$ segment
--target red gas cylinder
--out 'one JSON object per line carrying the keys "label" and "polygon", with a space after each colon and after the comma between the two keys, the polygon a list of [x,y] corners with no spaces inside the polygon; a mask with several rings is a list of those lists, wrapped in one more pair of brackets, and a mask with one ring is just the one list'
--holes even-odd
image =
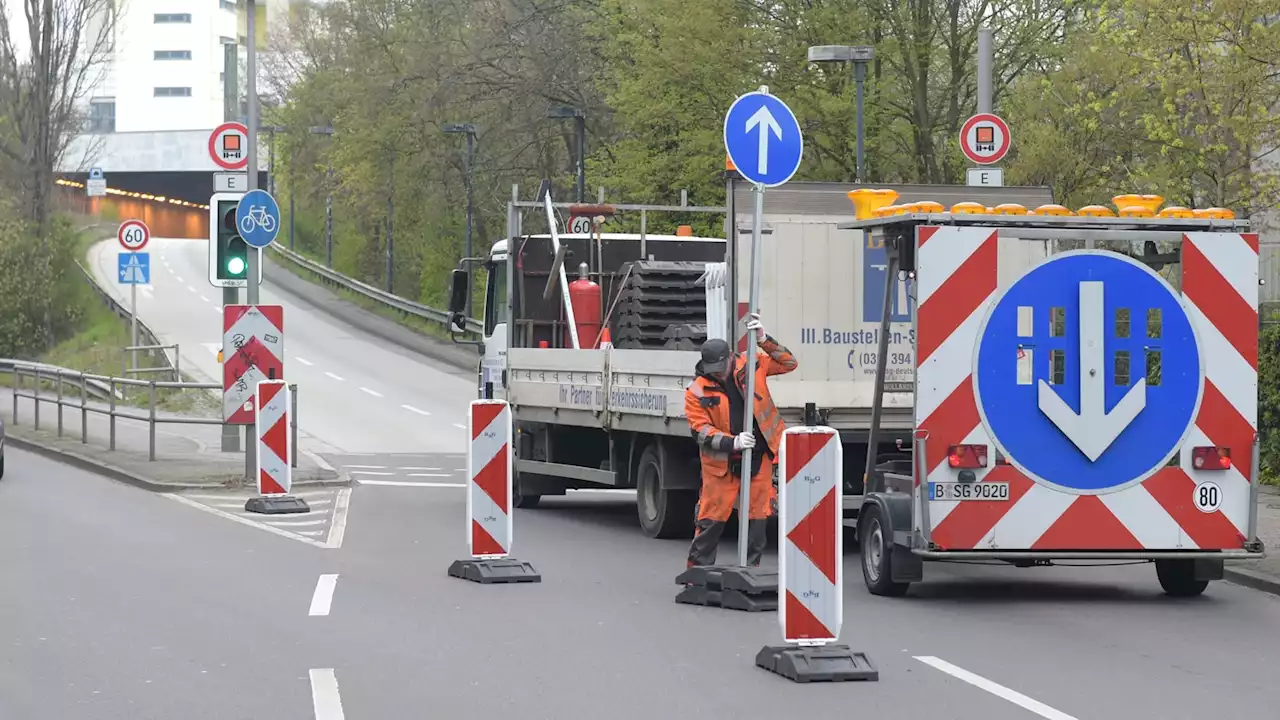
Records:
{"label": "red gas cylinder", "polygon": [[[575,319],[580,348],[593,349],[598,347],[597,338],[602,328],[602,298],[600,285],[588,279],[588,267],[586,263],[580,263],[580,277],[569,284],[569,296]],[[573,348],[572,336],[566,327],[565,347]]]}

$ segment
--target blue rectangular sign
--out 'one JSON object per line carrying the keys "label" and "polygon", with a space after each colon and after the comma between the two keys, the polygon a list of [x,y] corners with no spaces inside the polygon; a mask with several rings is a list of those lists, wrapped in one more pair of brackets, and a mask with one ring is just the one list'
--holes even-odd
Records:
{"label": "blue rectangular sign", "polygon": [[[863,277],[863,322],[881,323],[883,313],[886,276],[888,270],[887,255],[881,238],[873,238],[870,233],[864,233],[864,239],[862,263]],[[908,296],[914,292],[911,280],[902,280],[895,276],[892,298],[892,322],[910,322],[914,316],[914,307]]]}
{"label": "blue rectangular sign", "polygon": [[149,253],[143,252],[119,252],[118,257],[118,281],[122,284],[150,284],[150,270]]}

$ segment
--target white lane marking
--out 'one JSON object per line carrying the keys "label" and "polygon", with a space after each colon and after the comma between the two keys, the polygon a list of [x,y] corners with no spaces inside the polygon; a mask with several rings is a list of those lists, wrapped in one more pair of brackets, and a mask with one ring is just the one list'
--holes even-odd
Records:
{"label": "white lane marking", "polygon": [[251,527],[257,528],[280,536],[298,541],[321,548],[328,548],[328,545],[281,529],[247,519],[203,504],[185,497],[171,493],[162,493],[161,496],[208,513]]}
{"label": "white lane marking", "polygon": [[408,477],[449,477],[453,474],[445,473],[408,473]]}
{"label": "white lane marking", "polygon": [[175,278],[178,283],[182,283],[184,281],[183,280],[180,276],[176,276],[176,274],[175,273]]}
{"label": "white lane marking", "polygon": [[219,314],[223,314],[224,310],[223,306],[217,304],[211,305],[214,312]]}
{"label": "white lane marking", "polygon": [[345,720],[336,675],[332,668],[325,669],[310,669],[310,676],[313,704],[316,720]]}
{"label": "white lane marking", "polygon": [[458,423],[454,423],[454,427],[461,429],[466,429],[465,425]]}
{"label": "white lane marking", "polygon": [[1075,718],[1015,691],[934,656],[914,656],[915,659],[933,667],[938,670],[977,687],[1049,720],[1078,720]]}
{"label": "white lane marking", "polygon": [[200,298],[203,302],[208,303],[211,301],[205,296],[201,296]]}
{"label": "white lane marking", "polygon": [[421,482],[381,480],[356,480],[361,485],[373,485],[384,486],[407,487],[442,488],[466,488],[466,483]]}
{"label": "white lane marking", "polygon": [[311,366],[314,364],[304,358],[298,356],[294,356],[293,359],[307,366]]}
{"label": "white lane marking", "polygon": [[152,286],[146,285],[140,285],[139,287],[143,294],[145,298],[150,299],[154,298]]}
{"label": "white lane marking", "polygon": [[344,538],[352,488],[343,488],[338,492],[326,545],[330,548],[341,548]]}
{"label": "white lane marking", "polygon": [[386,469],[386,466],[380,465],[342,465],[343,468],[350,469],[364,469],[379,470]]}
{"label": "white lane marking", "polygon": [[345,380],[343,378],[331,372],[325,371],[325,375],[335,380],[340,382]]}
{"label": "white lane marking", "polygon": [[195,293],[197,292],[195,288],[193,286],[189,285],[188,286],[188,290],[193,293]]}
{"label": "white lane marking", "polygon": [[401,406],[402,408],[414,413],[425,416],[429,416],[431,414],[424,410],[419,409],[410,405],[402,404]]}
{"label": "white lane marking", "polygon": [[383,397],[383,395],[378,392],[362,386],[358,389],[365,393],[375,397]]}
{"label": "white lane marking", "polygon": [[309,611],[309,616],[325,616],[329,615],[338,577],[338,574],[321,574],[314,591]]}
{"label": "white lane marking", "polygon": [[211,354],[216,355],[223,349],[220,343],[201,343]]}
{"label": "white lane marking", "polygon": [[349,472],[350,475],[363,475],[386,476],[390,476],[396,474],[391,472],[387,472],[363,470],[354,470]]}
{"label": "white lane marking", "polygon": [[301,527],[322,525],[328,521],[324,517],[317,519],[288,520],[282,519],[274,519],[270,521],[274,526],[287,528],[292,527]]}
{"label": "white lane marking", "polygon": [[438,467],[411,467],[407,466],[398,468],[396,469],[407,471],[437,471],[443,469]]}

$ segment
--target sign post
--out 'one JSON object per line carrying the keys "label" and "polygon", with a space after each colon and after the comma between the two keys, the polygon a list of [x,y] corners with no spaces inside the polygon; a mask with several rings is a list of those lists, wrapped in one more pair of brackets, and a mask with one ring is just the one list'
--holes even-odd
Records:
{"label": "sign post", "polygon": [[[131,288],[130,320],[131,324],[131,347],[138,347],[137,294],[137,285],[142,284],[149,284],[149,254],[140,252],[149,242],[150,230],[144,221],[131,219],[124,222],[118,228],[117,237],[119,244],[124,248],[125,252],[120,253],[118,264],[121,283],[129,284]],[[136,350],[130,350],[131,368],[137,369]]]}
{"label": "sign post", "polygon": [[843,461],[839,431],[822,425],[787,428],[782,439],[779,535],[779,593],[778,616],[785,645],[762,647],[756,658],[756,665],[797,682],[867,680],[878,681],[878,672],[865,653],[855,652],[847,645],[837,644],[843,620],[843,578],[842,569],[843,523],[842,515]]}
{"label": "sign post", "polygon": [[980,112],[967,119],[960,131],[960,145],[965,156],[979,167],[967,169],[967,185],[995,187],[1003,185],[1003,170],[997,167],[984,167],[996,164],[1005,157],[1011,146],[1011,133],[1006,121],[991,112]]}
{"label": "sign post", "polygon": [[[760,288],[760,262],[764,193],[765,187],[776,187],[788,182],[798,169],[803,155],[803,138],[796,116],[785,103],[769,93],[763,85],[758,91],[747,93],[737,98],[726,113],[723,130],[725,147],[732,162],[742,176],[754,184],[754,212],[753,216],[750,291],[747,311],[749,316],[758,311]],[[738,557],[740,566],[747,566],[748,515],[752,449],[743,450],[739,511]],[[757,348],[748,340],[745,398],[753,398]],[[750,434],[754,427],[753,404],[748,402],[745,409],[744,432]]]}

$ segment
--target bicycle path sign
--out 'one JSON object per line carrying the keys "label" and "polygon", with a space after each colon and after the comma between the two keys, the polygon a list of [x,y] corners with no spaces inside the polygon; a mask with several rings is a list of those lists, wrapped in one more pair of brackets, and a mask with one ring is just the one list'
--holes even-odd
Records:
{"label": "bicycle path sign", "polygon": [[265,191],[258,189],[245,194],[238,203],[236,214],[236,222],[241,236],[248,245],[257,248],[263,248],[271,244],[278,235],[280,223],[280,211],[277,203],[273,197]]}

